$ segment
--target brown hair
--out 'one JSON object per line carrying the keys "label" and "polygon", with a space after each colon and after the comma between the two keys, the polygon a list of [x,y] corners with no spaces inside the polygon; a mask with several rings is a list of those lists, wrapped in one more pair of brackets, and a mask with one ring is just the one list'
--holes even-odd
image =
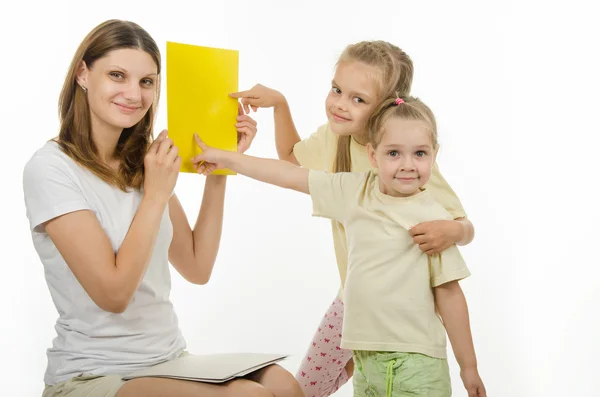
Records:
{"label": "brown hair", "polygon": [[369,134],[369,141],[376,149],[382,139],[384,131],[383,127],[386,121],[392,117],[396,117],[408,120],[417,120],[425,122],[428,126],[432,141],[433,149],[437,149],[438,145],[438,137],[436,120],[433,113],[429,107],[419,99],[414,97],[391,97],[383,101],[371,117],[368,122],[367,130]]}
{"label": "brown hair", "polygon": [[81,42],[72,60],[59,97],[59,109],[60,129],[58,137],[54,139],[67,155],[105,181],[126,191],[128,187],[139,189],[143,185],[144,173],[144,157],[152,141],[152,132],[155,112],[159,97],[159,84],[156,84],[156,93],[154,102],[142,119],[136,125],[124,129],[120,136],[114,153],[121,161],[118,171],[114,171],[101,161],[96,146],[92,140],[90,112],[86,94],[76,81],[82,62],[90,69],[94,62],[114,50],[127,48],[144,50],[155,60],[160,77],[161,58],[159,49],[152,37],[142,28],[133,22],[117,20],[108,20],[95,27]]}
{"label": "brown hair", "polygon": [[[391,96],[395,93],[400,93],[400,95],[407,95],[410,93],[414,71],[412,61],[408,55],[398,47],[390,43],[383,41],[363,41],[347,46],[340,57],[338,63],[349,62],[360,62],[378,68],[381,72],[379,76],[379,98],[386,98]],[[334,172],[350,172],[352,167],[350,151],[352,136],[338,136],[337,143],[337,149],[333,167]]]}

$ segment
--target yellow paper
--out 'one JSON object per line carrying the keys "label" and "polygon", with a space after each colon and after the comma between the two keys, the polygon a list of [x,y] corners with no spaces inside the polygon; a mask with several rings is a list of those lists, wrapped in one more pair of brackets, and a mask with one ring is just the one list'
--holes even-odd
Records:
{"label": "yellow paper", "polygon": [[[195,144],[194,135],[195,131],[208,146],[231,151],[237,151],[237,130],[235,126],[238,109],[237,99],[228,97],[229,93],[238,92],[239,51],[198,46],[167,41],[166,61],[167,89],[167,104],[168,134],[178,148],[182,161],[181,172],[196,173],[190,159],[203,151]],[[235,175],[230,169],[214,170],[213,174]]]}

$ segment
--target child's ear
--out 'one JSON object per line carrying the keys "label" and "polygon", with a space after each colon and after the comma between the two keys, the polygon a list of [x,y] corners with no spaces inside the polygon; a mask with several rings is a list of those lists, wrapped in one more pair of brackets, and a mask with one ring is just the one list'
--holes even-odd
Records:
{"label": "child's ear", "polygon": [[368,143],[367,145],[368,157],[371,164],[374,168],[378,168],[378,167],[375,156],[375,149],[371,143]]}
{"label": "child's ear", "polygon": [[433,156],[433,160],[432,167],[434,163],[435,164],[437,160],[437,156],[439,151],[439,144],[438,146],[434,151]]}

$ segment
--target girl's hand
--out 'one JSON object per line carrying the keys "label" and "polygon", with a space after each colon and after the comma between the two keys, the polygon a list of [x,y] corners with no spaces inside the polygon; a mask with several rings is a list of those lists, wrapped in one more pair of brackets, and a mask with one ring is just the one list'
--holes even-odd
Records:
{"label": "girl's hand", "polygon": [[207,146],[200,138],[197,133],[193,135],[197,144],[201,149],[202,153],[192,158],[192,162],[197,173],[205,175],[208,175],[217,169],[227,168],[222,164],[222,156],[225,151]]}
{"label": "girl's hand", "polygon": [[459,221],[452,220],[438,220],[434,221],[423,222],[411,228],[408,233],[413,237],[414,243],[419,245],[420,249],[427,254],[431,255],[440,253],[454,244],[462,240],[463,228]]}
{"label": "girl's hand", "polygon": [[152,144],[144,158],[144,172],[145,174],[143,187],[145,196],[167,200],[171,197],[178,177],[182,160],[178,155],[178,148],[173,145],[173,141],[167,136],[167,131],[163,130]]}
{"label": "girl's hand", "polygon": [[280,92],[262,85],[261,84],[257,84],[249,90],[229,94],[230,97],[237,98],[241,98],[241,102],[244,107],[245,113],[249,113],[251,108],[256,112],[258,108],[266,108],[275,107],[280,104],[285,102],[285,97]]}
{"label": "girl's hand", "polygon": [[486,390],[484,385],[480,377],[476,368],[461,370],[461,378],[463,382],[464,386],[468,393],[468,397],[487,397]]}
{"label": "girl's hand", "polygon": [[243,153],[249,148],[257,132],[257,122],[249,116],[245,114],[241,104],[238,102],[238,114],[237,121],[236,125],[238,134],[238,152]]}

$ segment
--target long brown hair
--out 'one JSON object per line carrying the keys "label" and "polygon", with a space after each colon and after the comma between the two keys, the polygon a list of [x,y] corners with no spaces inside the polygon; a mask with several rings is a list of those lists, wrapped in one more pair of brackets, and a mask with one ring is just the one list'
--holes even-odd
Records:
{"label": "long brown hair", "polygon": [[[398,47],[388,42],[382,41],[363,41],[347,46],[340,57],[338,64],[345,62],[360,62],[377,68],[381,71],[378,79],[379,87],[379,98],[386,98],[391,96],[395,93],[400,93],[400,95],[409,95],[413,80],[414,70],[412,61],[408,55]],[[350,172],[352,167],[350,151],[352,136],[338,136],[336,155],[333,166],[334,172]]]}
{"label": "long brown hair", "polygon": [[130,21],[108,20],[95,27],[81,42],[72,60],[59,97],[59,109],[60,129],[58,137],[54,139],[68,156],[106,182],[126,191],[128,187],[139,189],[143,185],[144,173],[144,157],[151,143],[154,118],[159,97],[160,84],[156,84],[156,93],[154,102],[145,115],[137,124],[122,131],[117,144],[114,155],[121,160],[118,172],[113,170],[100,159],[97,148],[92,139],[90,112],[86,94],[76,81],[83,61],[90,69],[94,62],[114,50],[127,48],[144,50],[155,60],[160,77],[161,61],[160,52],[156,43],[148,33],[138,25]]}
{"label": "long brown hair", "polygon": [[392,96],[382,102],[370,118],[367,125],[367,129],[369,136],[369,141],[376,149],[383,137],[384,131],[383,127],[386,121],[392,117],[396,117],[407,120],[417,120],[422,121],[428,125],[434,150],[438,148],[438,136],[436,119],[430,108],[418,98],[414,97],[403,97]]}

